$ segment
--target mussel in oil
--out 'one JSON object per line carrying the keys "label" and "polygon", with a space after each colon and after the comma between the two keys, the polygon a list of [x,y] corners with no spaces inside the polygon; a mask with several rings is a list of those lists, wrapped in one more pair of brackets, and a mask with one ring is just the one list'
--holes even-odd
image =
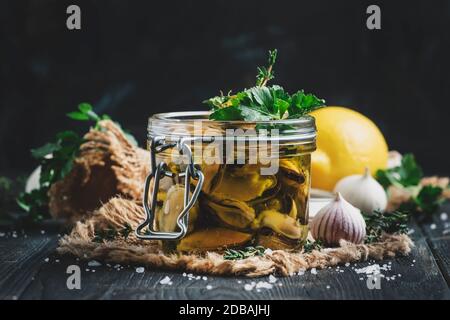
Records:
{"label": "mussel in oil", "polygon": [[213,250],[243,246],[249,242],[252,238],[252,234],[224,228],[213,228],[196,231],[188,235],[181,240],[177,246],[177,251],[202,251]]}

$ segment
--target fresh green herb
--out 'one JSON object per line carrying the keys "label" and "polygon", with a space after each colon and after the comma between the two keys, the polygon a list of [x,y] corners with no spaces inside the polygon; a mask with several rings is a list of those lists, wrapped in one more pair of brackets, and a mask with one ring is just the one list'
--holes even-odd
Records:
{"label": "fresh green herb", "polygon": [[438,186],[430,186],[432,185],[421,186],[420,182],[423,177],[423,172],[412,154],[406,154],[402,159],[400,166],[384,170],[378,170],[376,173],[376,178],[385,189],[388,189],[391,185],[400,188],[406,188],[411,194],[411,200],[402,204],[399,209],[401,211],[410,212],[414,212],[418,211],[431,214],[435,212],[444,201],[444,197],[442,195],[444,189]]}
{"label": "fresh green herb", "polygon": [[232,120],[251,121],[263,121],[299,118],[325,105],[325,100],[321,99],[312,94],[307,94],[301,90],[292,95],[286,92],[282,87],[277,85],[267,86],[267,82],[274,78],[273,67],[276,61],[277,50],[269,51],[268,67],[258,67],[258,72],[256,86],[237,93],[217,96],[204,101],[211,109],[210,119],[215,120],[228,121]]}
{"label": "fresh green herb", "polygon": [[268,66],[266,67],[257,67],[258,73],[259,74],[255,77],[257,78],[256,85],[260,87],[266,85],[268,81],[274,78],[274,76],[273,67],[276,61],[277,55],[277,51],[276,49],[272,51],[270,49],[269,51]]}
{"label": "fresh green herb", "polygon": [[380,240],[383,233],[394,234],[403,234],[408,232],[408,225],[409,215],[406,213],[400,211],[388,212],[375,211],[371,214],[362,213],[366,223],[366,236],[365,243],[371,243],[376,242]]}
{"label": "fresh green herb", "polygon": [[265,247],[259,246],[253,247],[252,245],[241,250],[228,249],[224,252],[223,257],[226,260],[240,260],[245,259],[249,257],[259,256],[263,256],[265,251]]}
{"label": "fresh green herb", "polygon": [[385,189],[391,185],[400,187],[404,187],[417,186],[423,176],[423,172],[422,170],[415,160],[414,156],[411,154],[407,154],[402,157],[400,166],[384,170],[378,170],[376,173],[376,178]]}
{"label": "fresh green herb", "polygon": [[[26,212],[32,221],[36,222],[49,217],[48,202],[48,192],[52,184],[62,179],[72,170],[73,162],[78,154],[79,148],[84,140],[76,132],[70,131],[64,131],[57,134],[54,141],[46,144],[39,148],[31,150],[31,154],[39,163],[41,168],[39,184],[39,188],[29,192],[22,192],[17,199],[18,205]],[[107,115],[100,116],[95,113],[91,105],[87,103],[81,103],[78,107],[78,111],[72,112],[67,115],[72,119],[82,121],[94,121],[96,129],[98,127],[99,120],[110,119]]]}
{"label": "fresh green herb", "polygon": [[415,212],[419,211],[428,214],[432,214],[436,212],[443,203],[444,203],[445,199],[442,195],[444,189],[438,186],[427,185],[422,187],[417,187],[415,192],[411,197],[409,201],[400,205],[399,210],[404,211],[411,212]]}
{"label": "fresh green herb", "polygon": [[304,253],[309,253],[313,251],[314,250],[319,250],[319,251],[323,248],[323,244],[321,240],[311,241],[308,239],[304,245],[303,248]]}
{"label": "fresh green herb", "polygon": [[119,238],[120,237],[124,238],[126,240],[133,229],[132,228],[127,222],[123,227],[118,230],[114,227],[110,226],[105,229],[99,230],[95,230],[93,241],[93,242],[102,243],[106,241],[111,241]]}

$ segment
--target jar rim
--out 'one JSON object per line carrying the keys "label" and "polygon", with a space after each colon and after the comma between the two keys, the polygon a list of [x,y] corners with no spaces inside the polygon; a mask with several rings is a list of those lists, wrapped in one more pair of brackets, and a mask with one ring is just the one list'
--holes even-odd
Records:
{"label": "jar rim", "polygon": [[[278,140],[282,143],[291,143],[298,144],[315,143],[316,137],[316,127],[314,117],[309,115],[294,119],[273,120],[259,121],[244,121],[240,120],[226,121],[209,120],[210,111],[182,111],[178,112],[157,113],[149,118],[148,127],[148,139],[157,136],[169,136],[175,140],[185,137],[187,132],[195,134],[189,134],[189,139],[202,139],[210,136],[208,129],[216,133],[212,136],[220,135],[225,136],[228,129],[236,129],[243,128],[248,129],[254,127],[258,133],[262,133],[261,129],[266,129],[263,140]],[[198,122],[201,126],[201,130],[195,131]],[[255,138],[250,137],[247,139],[262,139],[259,136]],[[275,128],[277,132],[270,131]]]}
{"label": "jar rim", "polygon": [[302,125],[306,127],[310,126],[314,127],[315,123],[314,117],[307,115],[297,118],[291,119],[269,120],[246,121],[244,120],[209,120],[210,111],[181,111],[179,112],[171,112],[157,113],[152,115],[149,119],[149,121],[153,119],[156,120],[161,120],[169,122],[178,123],[188,121],[201,121],[204,123],[208,123],[220,125],[221,124],[231,124],[236,125],[243,124],[241,125],[256,124],[258,125],[263,124],[270,124],[274,125],[278,124],[289,125],[295,125],[297,126]]}

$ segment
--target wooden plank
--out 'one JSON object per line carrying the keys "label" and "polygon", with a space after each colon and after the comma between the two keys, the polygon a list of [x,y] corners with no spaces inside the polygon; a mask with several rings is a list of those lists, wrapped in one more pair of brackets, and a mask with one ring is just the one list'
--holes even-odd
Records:
{"label": "wooden plank", "polygon": [[0,299],[15,299],[21,296],[26,287],[32,282],[41,265],[45,263],[44,258],[56,249],[56,234],[47,235],[39,233],[29,234],[19,232],[14,235],[10,232],[2,232],[2,236],[0,240]]}
{"label": "wooden plank", "polygon": [[[74,258],[51,256],[49,263],[43,264],[42,269],[21,297],[25,299],[162,299],[166,300],[177,299],[324,299],[449,299],[449,289],[438,268],[425,239],[419,228],[413,224],[416,246],[410,256],[381,262],[391,269],[381,272],[390,277],[397,274],[394,280],[381,279],[381,289],[369,289],[366,282],[367,276],[356,273],[355,269],[361,268],[375,262],[353,264],[347,267],[332,268],[318,271],[316,275],[310,272],[287,278],[278,278],[271,289],[259,289],[245,290],[245,285],[260,281],[268,282],[270,278],[250,279],[239,277],[214,277],[208,276],[206,281],[201,278],[190,280],[179,273],[150,270],[146,269],[144,273],[137,273],[134,267],[126,267],[120,270],[105,265],[95,268],[89,267],[85,261],[78,261]],[[81,271],[81,290],[68,290],[66,284],[67,277],[66,268],[72,264],[80,265]],[[159,283],[167,276],[171,278],[172,285]],[[212,286],[209,291],[207,285]],[[55,259],[60,259],[59,264]]]}
{"label": "wooden plank", "polygon": [[450,286],[450,203],[445,203],[441,208],[437,214],[433,215],[432,221],[421,224],[421,228],[428,239],[428,243],[434,255],[448,285]]}

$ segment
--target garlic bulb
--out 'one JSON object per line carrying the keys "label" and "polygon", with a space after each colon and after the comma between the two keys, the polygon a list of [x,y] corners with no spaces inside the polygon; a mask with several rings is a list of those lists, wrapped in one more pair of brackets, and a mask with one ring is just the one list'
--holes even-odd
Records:
{"label": "garlic bulb", "polygon": [[340,192],[347,201],[365,213],[370,214],[375,210],[385,211],[387,204],[387,196],[385,191],[381,185],[372,177],[367,167],[363,175],[353,175],[342,178],[335,186],[334,192]]}
{"label": "garlic bulb", "polygon": [[339,245],[339,241],[342,239],[355,243],[362,243],[366,235],[366,223],[359,210],[353,206],[343,198],[341,194],[337,192],[335,199],[317,213],[311,223],[311,233],[314,239],[323,241],[326,245]]}

